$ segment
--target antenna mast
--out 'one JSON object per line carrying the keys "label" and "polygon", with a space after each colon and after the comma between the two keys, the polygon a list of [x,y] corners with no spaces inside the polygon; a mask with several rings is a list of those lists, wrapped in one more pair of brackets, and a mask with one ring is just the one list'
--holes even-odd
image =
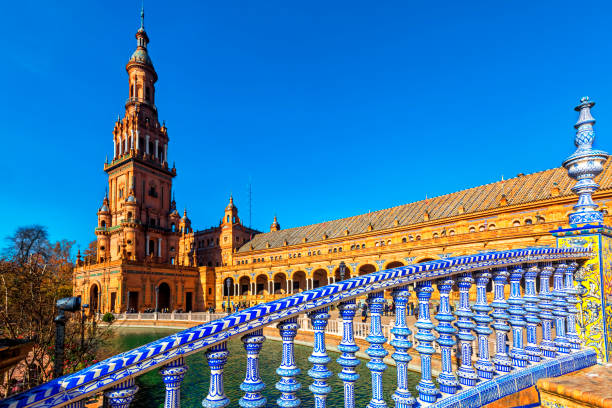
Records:
{"label": "antenna mast", "polygon": [[252,226],[252,182],[250,178],[249,180],[249,227],[251,230]]}

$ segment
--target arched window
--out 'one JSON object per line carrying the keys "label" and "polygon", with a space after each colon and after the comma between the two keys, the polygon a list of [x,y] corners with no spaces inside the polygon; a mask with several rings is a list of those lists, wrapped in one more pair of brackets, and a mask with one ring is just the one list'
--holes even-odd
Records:
{"label": "arched window", "polygon": [[107,221],[103,220],[101,222],[101,227],[106,227],[106,222]]}
{"label": "arched window", "polygon": [[150,99],[150,88],[147,86],[145,89],[145,98],[148,102]]}
{"label": "arched window", "polygon": [[450,230],[448,234],[450,235],[448,236],[453,236],[455,235],[455,231],[454,230]]}
{"label": "arched window", "polygon": [[402,243],[406,243],[407,241],[406,237],[403,237],[402,239]]}
{"label": "arched window", "polygon": [[513,227],[517,227],[520,226],[520,222],[521,221],[515,220],[512,225]]}
{"label": "arched window", "polygon": [[232,222],[235,223],[236,222],[236,218],[234,215],[232,218]]}
{"label": "arched window", "polygon": [[419,235],[417,235],[416,238],[417,241],[420,241],[421,240],[421,236]]}
{"label": "arched window", "polygon": [[438,238],[439,236],[439,234],[438,233],[434,233],[433,236],[433,238]]}
{"label": "arched window", "polygon": [[132,219],[132,212],[128,212],[127,217],[128,219]]}
{"label": "arched window", "polygon": [[226,220],[227,223],[229,223],[230,217],[231,216],[227,215]]}
{"label": "arched window", "polygon": [[528,219],[525,219],[524,224],[527,225],[532,225],[533,223],[533,222],[530,218],[526,218]]}
{"label": "arched window", "polygon": [[473,226],[469,228],[469,232],[471,233],[475,233],[476,231],[475,226],[474,228]]}
{"label": "arched window", "polygon": [[485,231],[485,227],[486,226],[482,225],[480,227],[479,225],[479,230],[480,232]]}
{"label": "arched window", "polygon": [[174,232],[175,232],[176,228],[175,224],[173,222],[171,225],[171,231]]}
{"label": "arched window", "polygon": [[495,230],[496,226],[495,224],[490,224],[488,228],[490,230]]}

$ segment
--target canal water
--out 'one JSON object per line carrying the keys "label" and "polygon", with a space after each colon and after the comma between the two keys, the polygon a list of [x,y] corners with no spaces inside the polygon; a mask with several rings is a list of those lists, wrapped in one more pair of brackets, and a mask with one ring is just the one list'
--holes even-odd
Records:
{"label": "canal water", "polygon": [[[181,387],[181,407],[200,408],[202,399],[207,395],[209,384],[209,370],[203,351],[186,357],[186,362],[189,368]],[[230,407],[238,407],[238,401],[244,394],[239,387],[245,376],[246,354],[239,338],[229,341],[230,356],[225,367],[225,391],[231,402]],[[260,369],[262,379],[266,385],[264,393],[268,400],[268,406],[275,406],[279,393],[274,386],[280,377],[275,372],[281,361],[282,342],[267,339],[260,354]],[[177,332],[177,330],[152,328],[127,328],[117,328],[113,343],[113,353],[123,352]],[[156,369],[137,378],[137,383],[140,389],[130,407],[141,408],[163,407],[165,391],[162,378]],[[298,394],[304,408],[314,406],[312,394],[307,388],[313,381],[306,373],[312,365],[307,359],[312,351],[311,347],[295,345],[296,362],[302,372],[298,379],[302,386]],[[332,390],[327,399],[329,407],[343,407],[343,391],[342,382],[336,377],[342,368],[335,362],[340,353],[328,352],[332,360],[327,367],[335,374],[328,380]],[[360,377],[356,384],[356,407],[366,406],[371,397],[371,376],[364,359],[357,368]],[[396,368],[389,365],[383,375],[384,396],[389,406],[394,406],[391,397],[396,385]],[[420,376],[415,373],[409,373],[409,384],[413,395],[417,395],[415,388]]]}

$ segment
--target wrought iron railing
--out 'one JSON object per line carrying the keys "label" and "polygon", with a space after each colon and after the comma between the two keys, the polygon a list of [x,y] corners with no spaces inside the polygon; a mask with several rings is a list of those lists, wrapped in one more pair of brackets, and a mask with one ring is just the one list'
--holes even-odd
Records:
{"label": "wrought iron railing", "polygon": [[[295,407],[301,405],[296,393],[300,386],[296,378],[300,370],[294,360],[294,342],[303,314],[307,315],[313,332],[314,343],[309,374],[313,381],[309,387],[317,407],[324,407],[330,390],[327,380],[333,373],[326,367],[331,358],[327,355],[325,337],[330,305],[337,305],[341,315],[342,338],[337,347],[342,354],[337,361],[343,369],[337,374],[343,382],[344,406],[355,407],[354,384],[358,377],[355,367],[360,363],[355,354],[359,349],[355,342],[356,296],[366,296],[370,315],[367,342],[368,367],[371,372],[371,400],[368,407],[384,407],[382,374],[386,367],[384,358],[389,354],[384,345],[392,335],[393,356],[397,369],[397,379],[392,397],[396,407],[413,407],[416,402],[439,407],[478,407],[531,386],[540,378],[561,375],[596,363],[596,353],[590,349],[582,349],[576,326],[578,295],[573,276],[581,263],[593,255],[588,248],[540,248],[496,252],[450,258],[381,271],[353,278],[256,306],[180,332],[110,358],[80,371],[55,380],[0,402],[0,407],[84,407],[83,398],[104,392],[110,407],[128,407],[138,389],[134,378],[158,367],[166,385],[165,407],[180,407],[180,386],[186,370],[184,356],[203,351],[210,367],[210,388],[202,403],[203,407],[223,407],[236,403],[242,407],[260,407],[268,404],[261,391],[266,387],[259,376],[258,355],[264,343],[263,328],[275,324],[282,339],[283,353],[276,372],[280,378],[275,386],[280,394],[276,404],[282,407]],[[224,366],[229,356],[227,341],[240,335],[247,353],[245,378],[241,388],[245,394],[239,401],[230,401],[224,391]],[[413,335],[418,344],[415,349],[420,359],[420,379],[415,396],[408,389],[407,374]],[[381,325],[385,290],[390,290],[395,304],[395,323],[386,336]],[[408,327],[406,316],[407,305],[412,292],[416,292],[419,311],[415,329]],[[435,343],[440,353],[441,366],[436,385],[432,377],[432,357],[436,352]],[[430,301],[435,288],[438,292],[440,302],[435,325],[430,314]],[[460,299],[458,307],[451,309],[448,297],[456,283]],[[470,306],[468,293],[475,282],[477,295],[476,303]],[[492,278],[494,298],[489,304],[485,290]],[[460,364],[456,369],[452,363],[453,352],[460,355]],[[495,348],[490,348],[490,335],[495,332]],[[474,340],[478,349],[478,357],[474,363]],[[540,294],[536,293],[536,278],[540,281]],[[554,289],[549,291],[551,276],[554,282]]]}

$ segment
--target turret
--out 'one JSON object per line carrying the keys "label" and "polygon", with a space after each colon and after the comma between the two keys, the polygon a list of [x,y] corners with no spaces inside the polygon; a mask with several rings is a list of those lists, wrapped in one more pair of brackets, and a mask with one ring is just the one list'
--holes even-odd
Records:
{"label": "turret", "polygon": [[281,228],[280,224],[278,223],[276,215],[275,214],[273,222],[270,227],[270,232],[277,231],[279,231]]}

